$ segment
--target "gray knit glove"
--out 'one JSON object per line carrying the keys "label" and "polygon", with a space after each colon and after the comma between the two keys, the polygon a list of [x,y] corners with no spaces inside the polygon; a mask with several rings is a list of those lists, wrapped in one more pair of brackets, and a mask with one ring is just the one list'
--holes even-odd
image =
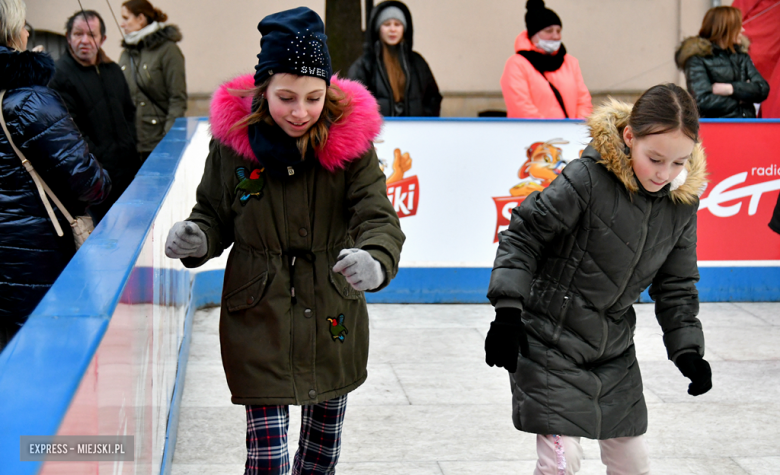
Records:
{"label": "gray knit glove", "polygon": [[361,291],[377,289],[385,281],[385,274],[380,263],[373,258],[368,252],[361,249],[350,248],[352,249],[343,249],[339,254],[338,261],[333,268],[334,272],[341,273],[352,286],[356,290]]}
{"label": "gray knit glove", "polygon": [[208,244],[206,235],[195,222],[183,221],[174,224],[170,230],[165,245],[165,253],[167,257],[178,259],[189,257],[194,257],[199,258],[206,255],[208,248]]}

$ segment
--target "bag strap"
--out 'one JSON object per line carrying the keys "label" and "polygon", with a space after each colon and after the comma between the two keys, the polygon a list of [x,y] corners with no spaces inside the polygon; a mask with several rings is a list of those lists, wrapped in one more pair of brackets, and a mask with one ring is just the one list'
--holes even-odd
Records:
{"label": "bag strap", "polygon": [[74,221],[73,218],[48,186],[42,179],[33,166],[20,150],[16,146],[7,127],[2,109],[2,103],[6,90],[0,91],[0,125],[7,138],[10,145],[21,161],[23,166],[31,176],[41,197],[42,201],[56,231],[58,236],[62,237],[64,234],[58,220],[46,195],[48,194],[66,218],[71,225]]}

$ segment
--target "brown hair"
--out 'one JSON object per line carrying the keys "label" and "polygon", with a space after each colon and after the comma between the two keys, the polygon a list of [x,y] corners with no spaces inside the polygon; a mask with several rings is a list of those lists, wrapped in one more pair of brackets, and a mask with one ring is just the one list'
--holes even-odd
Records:
{"label": "brown hair", "polygon": [[[347,109],[351,102],[340,87],[332,83],[326,91],[323,109],[317,122],[310,127],[305,134],[297,139],[297,145],[303,158],[311,144],[317,152],[321,150],[327,141],[330,125],[345,119],[348,114]],[[230,130],[261,122],[271,125],[275,124],[270,114],[268,103],[264,95],[271,81],[271,77],[252,89],[244,90],[229,90],[233,94],[244,97],[252,95],[254,111],[237,122],[232,126]]]}
{"label": "brown hair", "polygon": [[715,44],[723,49],[727,49],[733,53],[736,52],[734,45],[738,43],[738,38],[742,28],[742,14],[740,10],[736,8],[728,6],[720,6],[709,9],[705,15],[699,34],[699,36]]}
{"label": "brown hair", "polygon": [[146,23],[159,22],[165,22],[169,17],[159,9],[154,7],[148,0],[127,0],[121,5],[124,7],[131,13],[136,16],[143,14],[148,22]]}
{"label": "brown hair", "polygon": [[407,79],[399,60],[398,50],[401,46],[389,46],[382,42],[383,57],[383,61],[389,82],[392,90],[394,102],[400,102],[404,97]]}
{"label": "brown hair", "polygon": [[687,91],[674,84],[669,83],[654,86],[644,92],[634,105],[628,123],[631,127],[635,137],[639,138],[650,135],[660,134],[671,131],[679,130],[694,141],[698,143],[699,117],[696,103]]}

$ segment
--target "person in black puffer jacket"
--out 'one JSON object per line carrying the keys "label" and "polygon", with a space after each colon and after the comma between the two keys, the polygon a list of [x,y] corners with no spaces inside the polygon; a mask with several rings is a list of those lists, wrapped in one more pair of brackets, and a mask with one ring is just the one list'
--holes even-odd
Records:
{"label": "person in black puffer jacket", "polygon": [[[5,35],[0,35],[0,90],[6,91],[2,103],[2,112],[13,141],[72,215],[82,214],[88,205],[99,203],[109,195],[111,185],[108,175],[89,152],[87,145],[56,92],[46,87],[55,72],[54,62],[48,54],[25,51],[28,33],[24,30],[24,3],[20,0],[0,0],[0,28]],[[12,148],[6,135],[0,130],[0,350],[8,343],[40,301],[76,252],[70,225],[60,211],[52,204],[65,236],[58,237],[33,180]]]}
{"label": "person in black puffer jacket", "polygon": [[688,393],[695,396],[706,392],[712,387],[710,366],[704,359],[704,342],[696,283],[699,278],[696,255],[698,194],[706,181],[705,155],[698,141],[698,119],[694,99],[679,86],[668,84],[649,88],[633,106],[615,101],[596,109],[588,120],[592,140],[579,159],[572,161],[548,188],[528,196],[512,213],[509,229],[500,233],[499,245],[487,295],[497,312],[486,338],[486,363],[508,369],[513,396],[513,423],[518,430],[537,434],[538,474],[558,474],[557,468],[564,465],[569,473],[577,473],[582,456],[580,436],[599,440],[607,473],[649,474],[648,457],[642,436],[647,431],[648,417],[633,338],[637,323],[633,305],[648,285],[669,358],[690,381]]}
{"label": "person in black puffer jacket", "polygon": [[688,91],[695,97],[701,118],[756,118],[754,103],[765,101],[769,93],[769,85],[756,69],[748,53],[747,39],[742,34],[742,17],[739,9],[725,6],[711,8],[705,16],[699,35],[685,39],[676,51],[675,58],[678,67],[685,72]]}
{"label": "person in black puffer jacket", "polygon": [[366,31],[366,39],[363,56],[353,63],[348,72],[348,78],[360,81],[373,94],[380,106],[380,111],[383,116],[405,116],[410,117],[421,116],[436,117],[440,115],[441,94],[429,66],[420,54],[412,50],[413,42],[413,30],[412,19],[409,9],[404,3],[390,0],[380,3],[372,10]]}

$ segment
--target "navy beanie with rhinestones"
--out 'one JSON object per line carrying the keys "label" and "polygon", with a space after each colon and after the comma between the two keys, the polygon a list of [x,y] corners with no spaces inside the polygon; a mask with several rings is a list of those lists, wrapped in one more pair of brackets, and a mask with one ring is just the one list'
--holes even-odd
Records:
{"label": "navy beanie with rhinestones", "polygon": [[527,29],[527,35],[530,40],[538,32],[550,26],[555,25],[562,26],[562,22],[556,13],[552,10],[546,8],[543,0],[528,0],[526,4],[527,11],[525,15],[525,21]]}
{"label": "navy beanie with rhinestones", "polygon": [[254,80],[256,86],[277,73],[289,73],[315,77],[324,79],[329,87],[332,73],[330,57],[327,46],[327,37],[324,33],[324,25],[318,14],[306,7],[300,7],[266,16],[257,26],[262,36]]}

